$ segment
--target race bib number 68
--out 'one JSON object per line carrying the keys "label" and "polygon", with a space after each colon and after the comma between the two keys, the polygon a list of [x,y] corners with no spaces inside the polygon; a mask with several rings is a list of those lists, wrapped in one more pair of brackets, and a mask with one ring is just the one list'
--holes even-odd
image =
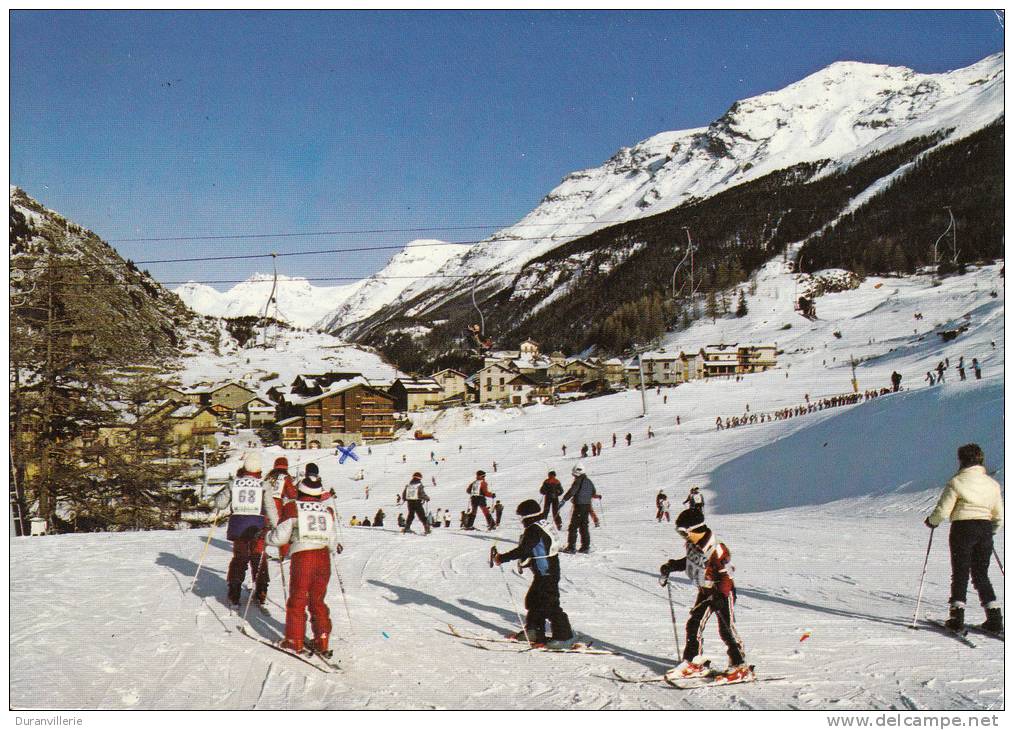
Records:
{"label": "race bib number 68", "polygon": [[304,541],[328,543],[333,527],[333,516],[324,503],[297,502],[299,539]]}
{"label": "race bib number 68", "polygon": [[231,492],[231,505],[233,514],[248,515],[261,515],[264,488],[261,481],[256,479],[244,477],[235,480],[232,485]]}

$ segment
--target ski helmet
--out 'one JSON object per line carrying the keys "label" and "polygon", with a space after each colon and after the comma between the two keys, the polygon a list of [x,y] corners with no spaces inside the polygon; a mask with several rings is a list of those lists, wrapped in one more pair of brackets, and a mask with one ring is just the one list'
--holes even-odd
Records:
{"label": "ski helmet", "polygon": [[319,469],[316,464],[311,462],[307,464],[305,469],[305,473],[307,477],[315,477],[319,475]]}
{"label": "ski helmet", "polygon": [[584,474],[585,472],[583,464],[579,463],[575,464],[572,470],[572,475],[576,477]]}
{"label": "ski helmet", "polygon": [[698,509],[688,509],[683,511],[678,515],[675,525],[676,530],[682,534],[692,531],[700,531],[707,528],[705,522],[703,513]]}
{"label": "ski helmet", "polygon": [[484,477],[486,474],[486,472],[482,470],[478,470],[476,473],[477,477]]}
{"label": "ski helmet", "polygon": [[556,476],[556,472],[551,470],[551,471],[548,472],[548,477],[554,477]]}
{"label": "ski helmet", "polygon": [[519,504],[516,510],[516,514],[522,518],[531,517],[542,513],[542,508],[537,501],[530,499],[526,499]]}
{"label": "ski helmet", "polygon": [[414,480],[421,480],[422,478],[422,474],[418,472],[414,472],[412,476],[413,481]]}
{"label": "ski helmet", "polygon": [[275,459],[273,466],[274,469],[278,469],[287,470],[289,465],[286,456],[282,456]]}

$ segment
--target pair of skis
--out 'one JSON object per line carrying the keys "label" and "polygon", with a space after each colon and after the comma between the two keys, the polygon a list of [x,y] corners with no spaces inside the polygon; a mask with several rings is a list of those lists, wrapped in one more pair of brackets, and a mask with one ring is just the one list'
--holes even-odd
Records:
{"label": "pair of skis", "polygon": [[342,667],[336,660],[327,658],[315,650],[308,650],[304,653],[298,653],[283,648],[277,643],[263,639],[248,632],[246,625],[241,624],[237,626],[241,634],[267,647],[301,662],[321,672],[329,674],[342,671]]}
{"label": "pair of skis", "polygon": [[447,634],[459,639],[468,645],[481,650],[519,653],[528,652],[563,653],[570,653],[604,655],[615,655],[616,653],[612,651],[594,648],[590,642],[573,641],[569,646],[559,646],[533,647],[522,641],[505,637],[490,637],[462,631],[448,623],[448,631],[437,629],[440,633]]}
{"label": "pair of skis", "polygon": [[754,665],[750,666],[751,673],[749,677],[737,680],[723,680],[724,674],[718,670],[710,669],[707,674],[701,676],[685,678],[670,678],[665,674],[640,677],[630,677],[612,669],[612,678],[623,683],[642,684],[647,684],[651,683],[664,684],[677,689],[686,690],[711,687],[717,687],[744,683],[786,680],[786,677],[757,677],[754,673]]}
{"label": "pair of skis", "polygon": [[1001,633],[995,633],[988,631],[977,625],[966,625],[959,632],[949,627],[942,621],[935,619],[924,619],[923,623],[912,628],[923,628],[936,631],[953,638],[971,648],[977,648],[977,644],[972,641],[968,636],[969,632],[985,637],[992,638],[1004,642],[1004,635]]}

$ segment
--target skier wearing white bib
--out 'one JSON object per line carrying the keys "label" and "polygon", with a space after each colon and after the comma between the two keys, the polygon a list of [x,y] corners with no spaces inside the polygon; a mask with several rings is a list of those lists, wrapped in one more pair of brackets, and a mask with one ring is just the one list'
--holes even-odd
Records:
{"label": "skier wearing white bib", "polygon": [[408,508],[407,517],[402,533],[409,533],[414,518],[418,517],[424,528],[426,535],[430,534],[431,529],[422,503],[430,501],[422,484],[422,474],[415,471],[409,484],[405,486],[401,495]]}
{"label": "skier wearing white bib", "polygon": [[340,554],[343,548],[338,542],[335,504],[330,490],[324,488],[317,474],[316,464],[308,464],[305,478],[299,484],[295,500],[288,502],[283,506],[278,526],[267,534],[266,541],[273,546],[289,546],[291,570],[286,616],[285,637],[279,647],[298,653],[303,652],[307,609],[309,609],[314,637],[311,649],[328,658],[332,657],[329,642],[332,625],[325,598],[331,573],[330,556],[332,552]]}
{"label": "skier wearing white bib", "polygon": [[221,511],[229,510],[230,514],[227,530],[227,539],[233,543],[233,556],[230,562],[227,575],[228,599],[233,606],[239,606],[242,586],[248,565],[255,584],[255,597],[258,604],[263,605],[266,600],[268,588],[268,572],[264,558],[264,544],[260,532],[267,522],[265,503],[265,489],[261,477],[261,461],[259,453],[251,452],[245,456],[244,462],[231,484],[217,493],[215,497],[216,508]]}
{"label": "skier wearing white bib", "polygon": [[683,662],[666,674],[675,680],[708,675],[708,664],[699,658],[703,647],[703,630],[713,612],[717,617],[719,634],[726,645],[730,664],[729,668],[715,680],[720,683],[749,681],[753,679],[753,669],[745,663],[744,647],[735,626],[734,606],[736,592],[731,576],[730,551],[716,537],[704,522],[703,516],[697,509],[687,509],[676,518],[676,531],[684,538],[687,552],[685,557],[678,560],[670,560],[660,567],[663,582],[667,582],[671,573],[685,570],[688,577],[698,588],[695,604],[691,609],[686,628],[686,645],[683,652]]}
{"label": "skier wearing white bib", "polygon": [[[491,552],[492,563],[498,564],[520,559],[522,568],[529,568],[533,575],[533,580],[525,599],[525,607],[528,611],[525,624],[529,641],[537,647],[546,645],[545,623],[550,622],[552,633],[550,642],[568,642],[574,639],[568,616],[561,608],[559,591],[560,565],[558,556],[560,539],[551,522],[545,518],[542,507],[535,500],[529,499],[520,503],[515,513],[521,517],[525,529],[518,547],[502,555],[496,552],[495,545]],[[513,637],[523,639],[525,634],[520,632]]]}

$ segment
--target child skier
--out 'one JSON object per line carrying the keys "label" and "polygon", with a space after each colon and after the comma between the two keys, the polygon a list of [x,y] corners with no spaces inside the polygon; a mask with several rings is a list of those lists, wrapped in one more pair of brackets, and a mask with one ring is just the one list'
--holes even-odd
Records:
{"label": "child skier", "polygon": [[704,627],[713,612],[717,617],[719,634],[726,645],[730,662],[728,669],[714,680],[720,684],[754,680],[753,668],[746,664],[743,645],[734,624],[735,587],[731,577],[730,550],[718,540],[704,522],[703,516],[698,510],[688,509],[679,514],[676,521],[676,530],[684,538],[687,552],[686,557],[669,561],[661,566],[661,584],[666,584],[672,572],[685,570],[688,577],[699,589],[686,626],[686,642],[681,663],[666,674],[673,680],[709,675],[708,663],[700,659]]}
{"label": "child skier", "polygon": [[402,529],[402,533],[410,532],[413,519],[418,517],[422,524],[426,535],[430,534],[431,528],[422,504],[429,501],[422,484],[422,474],[415,471],[409,484],[405,486],[401,495],[408,509],[405,525]]}
{"label": "child skier", "polygon": [[[559,536],[546,518],[543,509],[536,500],[528,499],[519,504],[515,513],[521,517],[524,530],[518,547],[504,554],[499,554],[494,546],[491,550],[491,566],[520,559],[520,566],[532,570],[533,580],[525,599],[527,614],[524,632],[518,632],[510,638],[524,639],[525,633],[534,647],[545,647],[550,641],[556,644],[569,642],[574,638],[569,619],[560,606],[559,582],[560,578],[559,547]],[[546,620],[550,623],[552,637],[548,641],[545,632]]]}
{"label": "child skier", "polygon": [[[286,613],[285,637],[280,644],[282,648],[299,654],[306,648],[327,658],[333,656],[328,644],[332,626],[325,599],[331,572],[330,553],[342,553],[342,547],[338,542],[336,527],[336,511],[331,492],[323,487],[315,464],[308,464],[305,477],[298,485],[296,497],[283,506],[278,526],[266,535],[267,544],[280,547],[286,545],[290,547],[290,572],[289,595]],[[307,608],[309,608],[314,639],[309,647],[304,647]]]}
{"label": "child skier", "polygon": [[470,497],[470,503],[471,509],[469,515],[467,529],[474,529],[474,522],[478,511],[481,510],[487,521],[487,531],[495,530],[496,525],[487,505],[487,498],[496,498],[495,493],[490,492],[485,478],[486,472],[480,469],[476,474],[476,479],[466,487],[466,492]]}
{"label": "child skier", "polygon": [[656,509],[657,507],[656,518],[657,522],[661,522],[663,518],[668,522],[671,521],[669,512],[670,506],[667,496],[661,489],[656,498]]}
{"label": "child skier", "polygon": [[562,485],[556,476],[556,471],[549,471],[546,479],[543,483],[540,489],[540,493],[543,497],[543,513],[548,517],[551,513],[557,529],[562,529],[562,520],[560,516],[560,498],[564,492]]}
{"label": "child skier", "polygon": [[[296,486],[288,472],[288,462],[286,457],[282,456],[275,459],[272,469],[264,479],[264,484],[266,489],[265,512],[268,519],[268,523],[271,528],[277,527],[282,509],[285,503],[296,498]],[[283,560],[287,556],[288,546],[284,546],[279,549],[279,560]]]}
{"label": "child skier", "polygon": [[229,509],[230,513],[227,530],[227,539],[233,543],[233,555],[227,572],[228,600],[235,608],[240,602],[241,588],[249,565],[255,585],[254,597],[259,606],[266,601],[268,586],[268,573],[264,559],[264,542],[260,534],[266,524],[265,489],[261,477],[261,460],[258,453],[252,452],[246,455],[242,466],[229,486],[216,494],[215,501],[217,510]]}
{"label": "child skier", "polygon": [[700,488],[694,485],[690,490],[688,496],[684,501],[683,504],[688,505],[688,508],[692,510],[697,510],[703,518],[704,512],[704,499],[700,492]]}

